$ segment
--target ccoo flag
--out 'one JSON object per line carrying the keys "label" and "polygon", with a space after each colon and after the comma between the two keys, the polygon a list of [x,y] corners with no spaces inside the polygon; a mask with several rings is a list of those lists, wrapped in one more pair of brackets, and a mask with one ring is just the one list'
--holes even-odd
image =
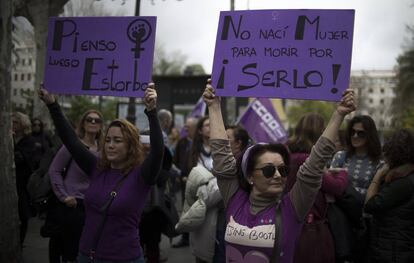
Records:
{"label": "ccoo flag", "polygon": [[253,101],[247,108],[243,115],[239,118],[238,123],[246,129],[252,139],[256,142],[279,143],[285,143],[288,137],[287,133],[283,126],[281,125],[280,120],[269,98],[258,98]]}

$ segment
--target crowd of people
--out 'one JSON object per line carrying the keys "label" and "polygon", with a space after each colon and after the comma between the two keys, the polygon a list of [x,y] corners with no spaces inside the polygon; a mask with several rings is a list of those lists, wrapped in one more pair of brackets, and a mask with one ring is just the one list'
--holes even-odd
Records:
{"label": "crowd of people", "polygon": [[[345,90],[328,123],[317,113],[306,113],[294,127],[286,143],[254,142],[242,126],[224,124],[219,99],[209,79],[202,96],[208,108],[208,116],[187,117],[182,132],[173,126],[173,114],[164,108],[157,111],[157,93],[153,82],[146,90],[143,100],[150,130],[141,131],[127,120],[106,121],[98,110],[88,110],[80,118],[75,127],[67,120],[55,98],[44,89],[40,89],[39,96],[48,108],[58,136],[49,136],[40,117],[31,119],[26,115],[17,111],[12,117],[21,243],[23,247],[29,219],[38,213],[45,221],[40,234],[49,239],[49,259],[51,263],[72,262],[118,263],[161,262],[169,260],[161,255],[159,245],[162,233],[170,238],[178,237],[172,248],[188,246],[197,263],[212,262],[309,262],[313,263],[350,262],[414,262],[414,135],[408,130],[395,130],[382,144],[374,121],[370,116],[356,115],[346,121],[345,130],[340,130],[345,118],[356,109],[356,99],[351,89]],[[50,186],[46,205],[36,200],[28,189],[29,179],[44,173]],[[181,214],[177,214],[176,205],[182,208]]]}

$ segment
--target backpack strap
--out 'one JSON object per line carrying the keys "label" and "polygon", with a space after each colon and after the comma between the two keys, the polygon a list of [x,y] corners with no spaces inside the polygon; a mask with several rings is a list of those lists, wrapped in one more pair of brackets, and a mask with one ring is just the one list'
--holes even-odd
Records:
{"label": "backpack strap", "polygon": [[281,214],[280,201],[279,201],[276,207],[275,212],[275,230],[277,234],[277,237],[275,237],[272,253],[270,260],[270,263],[276,263],[280,262],[280,257],[283,256],[283,251],[281,251],[281,245],[283,236],[282,233],[282,227],[281,229],[282,223],[282,218]]}
{"label": "backpack strap", "polygon": [[127,174],[122,176],[122,177],[117,183],[113,189],[109,194],[109,197],[100,210],[101,211],[103,212],[103,216],[101,221],[94,236],[92,248],[90,250],[89,257],[92,263],[94,260],[97,246],[102,233],[102,231],[106,222],[108,214],[108,211],[113,201],[117,194],[117,192],[128,175],[129,174]]}

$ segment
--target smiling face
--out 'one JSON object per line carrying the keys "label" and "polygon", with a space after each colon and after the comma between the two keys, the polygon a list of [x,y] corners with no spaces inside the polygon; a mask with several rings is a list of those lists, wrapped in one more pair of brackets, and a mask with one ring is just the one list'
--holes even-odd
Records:
{"label": "smiling face", "polygon": [[128,145],[120,127],[112,126],[108,130],[105,140],[104,150],[107,158],[110,163],[112,168],[118,169],[122,169],[127,158]]}
{"label": "smiling face", "polygon": [[367,134],[364,128],[362,123],[355,123],[352,127],[350,137],[351,135],[351,142],[352,146],[356,149],[361,149],[365,148],[367,141],[366,134]]}
{"label": "smiling face", "polygon": [[260,168],[270,165],[278,167],[284,167],[285,165],[282,157],[279,153],[271,152],[267,151],[258,157],[253,171],[247,180],[252,183],[252,194],[265,197],[274,197],[283,192],[286,181],[286,177],[282,177],[280,171],[276,170],[272,177],[268,178],[265,177],[262,170]]}

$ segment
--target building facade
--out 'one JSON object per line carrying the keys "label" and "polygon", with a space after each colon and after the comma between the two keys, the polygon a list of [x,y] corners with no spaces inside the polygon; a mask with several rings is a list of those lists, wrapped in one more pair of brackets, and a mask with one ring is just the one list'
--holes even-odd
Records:
{"label": "building facade", "polygon": [[368,115],[372,117],[376,124],[379,130],[386,130],[391,128],[393,116],[391,108],[395,97],[396,73],[391,70],[363,70],[359,71],[351,71],[350,87],[354,89],[358,97],[358,108],[355,114]]}

